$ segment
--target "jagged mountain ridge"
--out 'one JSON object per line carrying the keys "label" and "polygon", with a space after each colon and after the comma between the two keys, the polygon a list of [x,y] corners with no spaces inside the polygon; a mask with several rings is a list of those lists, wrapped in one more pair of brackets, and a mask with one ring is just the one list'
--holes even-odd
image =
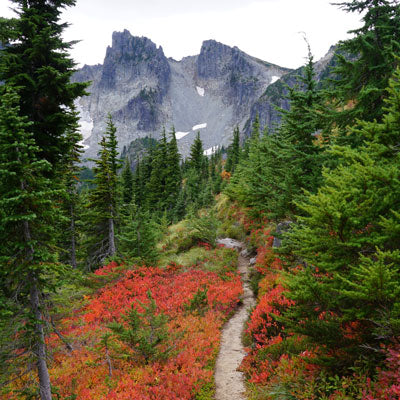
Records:
{"label": "jagged mountain ridge", "polygon": [[232,136],[233,127],[238,124],[240,128],[245,127],[254,105],[265,92],[270,84],[292,71],[250,56],[235,47],[230,47],[212,40],[203,42],[199,55],[186,57],[179,62],[165,56],[161,46],[157,47],[150,39],[143,37],[134,37],[127,31],[113,33],[112,46],[107,48],[104,63],[93,66],[85,66],[74,74],[74,81],[93,81],[87,92],[91,94],[78,100],[77,107],[81,114],[81,127],[84,138],[85,150],[84,157],[95,157],[98,149],[98,143],[104,133],[107,113],[111,113],[117,129],[120,150],[137,138],[149,136],[159,138],[163,126],[168,130],[173,125],[177,132],[178,144],[182,155],[186,156],[197,132],[200,131],[204,147],[209,153],[214,146],[228,145]]}

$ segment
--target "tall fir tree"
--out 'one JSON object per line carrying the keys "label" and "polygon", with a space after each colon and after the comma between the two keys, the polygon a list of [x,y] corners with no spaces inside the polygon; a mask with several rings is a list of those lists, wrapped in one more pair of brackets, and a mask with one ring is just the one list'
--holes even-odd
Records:
{"label": "tall fir tree", "polygon": [[329,114],[326,108],[324,111],[331,126],[339,128],[339,136],[338,143],[357,145],[361,143],[362,139],[355,136],[355,132],[349,133],[347,127],[355,123],[357,119],[366,121],[381,120],[383,113],[383,100],[388,82],[398,62],[397,55],[400,50],[400,8],[397,0],[354,0],[335,3],[347,12],[363,14],[363,26],[352,31],[353,37],[340,43],[337,53],[338,66],[334,71],[337,77],[332,83],[331,89],[328,93],[328,102],[333,104]]}
{"label": "tall fir tree", "polygon": [[150,177],[146,187],[147,203],[148,208],[153,211],[162,211],[166,205],[166,186],[168,163],[168,146],[165,129],[164,128],[161,139],[156,148],[152,160]]}
{"label": "tall fir tree", "polygon": [[136,162],[136,166],[133,175],[133,196],[135,200],[135,204],[139,207],[143,206],[145,202],[144,183],[143,170],[145,169],[143,165],[145,161],[146,160],[141,160],[138,158]]}
{"label": "tall fir tree", "polygon": [[241,156],[242,158],[247,159],[249,155],[251,145],[254,144],[258,143],[258,142],[260,138],[260,129],[259,114],[257,113],[252,124],[252,129],[250,135],[247,139],[244,144],[243,149]]}
{"label": "tall fir tree", "polygon": [[117,144],[115,137],[115,128],[111,119],[108,119],[106,133],[100,143],[99,159],[93,160],[96,164],[93,169],[95,176],[94,181],[95,187],[90,191],[88,208],[89,212],[87,220],[88,241],[87,245],[88,249],[88,257],[89,267],[97,266],[103,262],[105,258],[115,255],[117,250],[116,243],[116,228],[118,221],[117,209],[118,189],[118,179],[117,172],[120,164],[118,159]]}
{"label": "tall fir tree", "polygon": [[182,179],[182,175],[180,165],[180,161],[181,157],[178,149],[175,131],[175,127],[172,127],[170,134],[171,137],[168,143],[167,165],[166,178],[166,209],[170,215],[171,218],[175,218],[174,211],[179,195],[181,188]]}
{"label": "tall fir tree", "polygon": [[[60,173],[65,154],[69,152],[68,132],[78,120],[73,107],[76,98],[85,94],[86,83],[72,83],[70,79],[74,71],[74,63],[67,53],[74,42],[64,43],[62,35],[67,23],[60,23],[61,14],[64,8],[76,4],[73,0],[50,2],[42,0],[13,0],[18,17],[8,21],[1,19],[0,28],[3,43],[8,44],[1,49],[0,64],[0,80],[8,87],[12,87],[20,96],[14,100],[2,100],[3,104],[9,102],[11,108],[17,105],[12,101],[18,101],[18,115],[26,118],[31,124],[29,131],[33,137],[19,135],[20,144],[15,140],[16,151],[10,151],[9,157],[17,157],[9,171],[18,170],[10,181],[2,199],[6,200],[11,193],[19,188],[21,194],[13,199],[9,198],[7,217],[2,219],[3,228],[8,225],[9,232],[15,232],[14,242],[20,241],[17,246],[20,250],[20,267],[24,266],[24,273],[20,273],[18,284],[24,287],[30,286],[28,296],[30,303],[33,351],[38,369],[40,398],[45,400],[51,399],[51,387],[47,369],[44,322],[42,311],[42,292],[47,289],[49,271],[52,265],[52,246],[57,233],[53,231],[59,211],[53,206],[63,201],[64,193],[58,185],[62,178]],[[15,246],[10,242],[9,251],[15,251]],[[18,129],[12,124],[4,129]],[[2,257],[11,256],[8,251]],[[15,212],[13,220],[9,218]],[[21,175],[22,170],[26,175]]]}
{"label": "tall fir tree", "polygon": [[204,152],[203,148],[203,144],[200,137],[200,132],[199,133],[198,131],[195,139],[191,146],[190,150],[190,154],[189,158],[190,162],[190,166],[193,168],[200,174],[202,170],[204,163],[203,158],[204,158],[203,154]]}
{"label": "tall fir tree", "polygon": [[318,120],[315,109],[322,101],[314,79],[313,57],[309,52],[308,62],[304,69],[304,76],[298,76],[298,85],[293,88],[288,88],[288,99],[290,103],[289,111],[281,110],[283,114],[281,127],[276,134],[272,135],[265,134],[259,139],[259,125],[256,119],[253,128],[254,133],[248,141],[247,150],[244,148],[244,154],[226,190],[227,194],[244,205],[252,208],[252,212],[258,215],[262,213],[268,215],[269,219],[278,220],[295,215],[298,211],[294,201],[303,194],[303,190],[316,191],[320,180],[322,159],[319,155],[321,150],[315,143],[314,133],[318,130]]}
{"label": "tall fir tree", "polygon": [[112,173],[117,177],[118,171],[121,167],[122,163],[118,156],[119,155],[117,147],[118,147],[118,143],[116,134],[117,130],[115,125],[113,122],[112,117],[109,112],[107,116],[106,133],[107,140],[106,142],[106,146],[109,152],[110,156],[110,165]]}
{"label": "tall fir tree", "polygon": [[76,114],[72,112],[75,99],[85,94],[86,83],[72,83],[70,78],[74,72],[74,63],[67,52],[75,42],[63,42],[62,33],[69,24],[60,22],[62,11],[67,7],[75,5],[75,0],[62,0],[50,2],[43,0],[11,0],[17,6],[18,18],[13,20],[13,24],[9,24],[6,30],[10,45],[4,47],[1,51],[1,58],[0,80],[17,89],[20,96],[20,113],[25,116],[33,123],[31,130],[39,151],[40,157],[49,161],[52,166],[51,171],[47,171],[47,175],[57,178],[60,165],[64,154],[68,152],[69,145],[66,135],[66,128],[72,126],[77,120]]}
{"label": "tall fir tree", "polygon": [[319,115],[317,111],[323,102],[321,92],[317,87],[315,76],[313,57],[308,45],[308,59],[302,75],[298,76],[298,87],[288,88],[289,93],[287,97],[290,103],[289,111],[281,109],[282,117],[282,123],[277,136],[277,140],[273,140],[277,153],[278,165],[274,167],[277,178],[274,182],[276,187],[272,195],[275,199],[275,205],[271,204],[278,218],[290,214],[285,210],[291,210],[291,215],[300,212],[295,206],[294,201],[299,200],[305,190],[314,193],[320,185],[323,157],[322,153],[324,149],[315,136],[320,128]]}
{"label": "tall fir tree", "polygon": [[239,128],[237,125],[234,129],[233,136],[233,140],[227,151],[227,158],[226,162],[225,169],[228,172],[233,173],[240,159],[240,133]]}
{"label": "tall fir tree", "polygon": [[[222,151],[223,150],[219,149],[213,154],[212,160],[211,167],[210,179],[212,180],[212,191],[214,194],[218,194],[221,192],[223,183],[222,174],[223,167],[222,164]],[[240,148],[238,148],[238,159],[239,161],[239,156]]]}
{"label": "tall fir tree", "polygon": [[66,190],[66,196],[63,202],[63,210],[65,218],[61,223],[59,231],[60,237],[60,244],[64,251],[60,255],[60,260],[70,264],[73,268],[77,268],[77,252],[79,232],[78,234],[77,224],[79,220],[80,196],[78,191],[79,177],[82,168],[79,164],[81,155],[83,151],[83,147],[80,143],[83,138],[79,131],[79,125],[76,121],[66,132],[66,136],[69,147],[68,151],[64,156],[61,173]]}
{"label": "tall fir tree", "polygon": [[256,113],[256,115],[252,125],[251,138],[253,140],[259,140],[260,136],[260,128],[259,113]]}
{"label": "tall fir tree", "polygon": [[186,181],[185,186],[187,205],[191,204],[196,208],[195,204],[199,201],[201,202],[200,197],[203,187],[204,182],[206,178],[205,176],[206,162],[203,149],[203,144],[200,138],[200,132],[198,132],[194,141],[191,146],[189,160],[187,161],[185,169],[186,169],[184,176]]}
{"label": "tall fir tree", "polygon": [[25,341],[23,347],[33,355],[38,374],[40,399],[48,400],[52,398],[45,343],[45,333],[46,325],[41,297],[44,290],[52,289],[52,281],[47,278],[52,275],[56,259],[54,247],[54,227],[58,222],[59,213],[56,200],[63,193],[58,183],[44,176],[52,168],[49,162],[40,158],[40,152],[30,131],[33,125],[26,117],[20,116],[19,97],[13,88],[6,85],[1,88],[2,93],[0,107],[0,272],[2,297],[8,299],[9,313],[15,312],[11,317],[26,319],[17,323],[19,334],[9,340]]}

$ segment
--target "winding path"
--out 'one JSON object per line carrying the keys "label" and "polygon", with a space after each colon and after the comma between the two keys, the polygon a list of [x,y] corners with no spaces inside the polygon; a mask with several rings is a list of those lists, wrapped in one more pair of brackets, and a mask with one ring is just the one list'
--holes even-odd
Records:
{"label": "winding path", "polygon": [[[231,319],[227,322],[222,332],[220,351],[216,362],[215,375],[216,391],[215,400],[245,400],[245,391],[244,374],[237,370],[246,354],[242,342],[242,334],[244,326],[249,314],[249,308],[255,305],[255,298],[248,281],[249,277],[249,260],[240,254],[238,260],[238,270],[242,277],[244,292],[242,299],[242,304]],[[219,242],[222,243],[227,247],[235,248],[240,251],[244,247],[243,243],[238,242],[231,239],[223,239]]]}

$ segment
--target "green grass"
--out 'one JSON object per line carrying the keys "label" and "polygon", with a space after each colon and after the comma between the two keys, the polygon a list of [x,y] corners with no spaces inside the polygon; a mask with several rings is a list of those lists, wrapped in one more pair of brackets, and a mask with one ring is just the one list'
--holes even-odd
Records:
{"label": "green grass", "polygon": [[215,386],[214,382],[207,382],[209,383],[205,383],[195,395],[195,400],[212,400],[214,399],[215,391]]}
{"label": "green grass", "polygon": [[169,252],[162,254],[159,263],[159,267],[164,267],[173,262],[177,264],[189,267],[194,265],[198,265],[204,262],[209,257],[209,253],[205,248],[199,247],[194,247],[187,251],[177,254]]}
{"label": "green grass", "polygon": [[214,272],[218,274],[222,277],[226,276],[227,272],[236,272],[238,255],[236,251],[224,248],[218,248],[207,250],[206,248],[198,246],[199,240],[196,234],[192,228],[190,221],[184,220],[169,227],[167,232],[163,239],[159,243],[158,248],[161,254],[158,264],[161,268],[173,263],[187,267],[187,268],[195,266],[204,270]]}

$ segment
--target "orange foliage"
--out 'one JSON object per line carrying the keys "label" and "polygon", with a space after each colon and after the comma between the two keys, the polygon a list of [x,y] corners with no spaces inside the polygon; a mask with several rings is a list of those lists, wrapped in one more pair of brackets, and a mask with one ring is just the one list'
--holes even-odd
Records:
{"label": "orange foliage", "polygon": [[229,172],[224,170],[224,171],[221,172],[221,176],[223,180],[225,180],[229,181],[230,177],[231,177],[231,173]]}
{"label": "orange foliage", "polygon": [[[117,399],[122,400],[176,400],[191,399],[201,386],[213,380],[211,367],[218,350],[221,328],[228,314],[237,306],[242,290],[239,274],[228,273],[222,278],[215,273],[194,269],[185,270],[180,266],[174,264],[164,269],[152,267],[137,267],[131,270],[119,271],[118,279],[102,289],[95,295],[89,298],[89,302],[79,314],[62,320],[60,326],[61,333],[72,343],[74,350],[68,353],[57,335],[50,335],[47,345],[54,355],[50,370],[53,385],[59,391],[60,399],[75,395],[77,400]],[[123,317],[132,305],[140,311],[142,307],[139,302],[148,303],[146,293],[150,290],[159,310],[168,316],[168,329],[170,337],[165,345],[172,348],[171,355],[166,361],[145,364],[128,357],[130,349],[115,337],[110,338],[107,350],[101,340],[105,333],[112,333],[106,325],[112,321],[123,322]],[[197,292],[207,287],[207,309],[204,313],[188,312],[186,307]],[[118,268],[114,262],[96,271],[97,276],[113,276]],[[108,376],[110,363],[112,367],[112,376]]]}
{"label": "orange foliage", "polygon": [[[281,275],[282,265],[281,259],[276,256],[272,247],[273,239],[269,229],[261,227],[251,231],[252,241],[258,244],[256,263],[255,267],[262,277],[259,283],[258,302],[250,317],[246,333],[251,337],[253,345],[241,365],[241,370],[245,372],[251,382],[258,385],[273,385],[281,380],[312,379],[318,369],[311,361],[316,355],[310,351],[303,351],[298,357],[292,357],[277,350],[283,341],[289,339],[301,346],[302,338],[294,336],[286,331],[285,327],[278,319],[284,310],[291,306],[295,303],[286,297],[287,290],[282,285],[283,279]],[[297,269],[302,269],[300,265]]]}

